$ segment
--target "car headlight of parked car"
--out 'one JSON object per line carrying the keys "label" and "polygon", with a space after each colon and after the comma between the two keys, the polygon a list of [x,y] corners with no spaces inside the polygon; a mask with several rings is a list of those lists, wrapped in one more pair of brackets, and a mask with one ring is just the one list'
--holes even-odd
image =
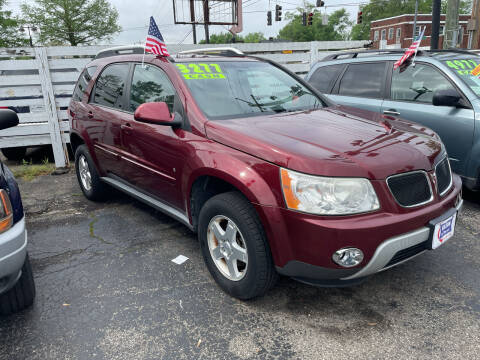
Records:
{"label": "car headlight of parked car", "polygon": [[2,233],[11,228],[13,223],[13,215],[12,206],[7,192],[4,189],[0,190],[0,233]]}
{"label": "car headlight of parked car", "polygon": [[281,179],[283,192],[287,207],[291,209],[313,214],[324,215],[342,215],[362,213],[373,211],[379,209],[379,201],[371,183],[368,179],[362,178],[326,177],[308,175],[293,171],[281,168]]}

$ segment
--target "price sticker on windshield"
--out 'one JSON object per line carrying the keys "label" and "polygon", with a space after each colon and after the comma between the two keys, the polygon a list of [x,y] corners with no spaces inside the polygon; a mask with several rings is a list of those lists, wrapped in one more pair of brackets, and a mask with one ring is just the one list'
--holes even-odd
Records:
{"label": "price sticker on windshield", "polygon": [[223,74],[222,70],[218,64],[210,63],[209,64],[205,63],[192,63],[187,65],[185,64],[175,64],[185,79],[189,80],[198,79],[225,79],[225,75]]}
{"label": "price sticker on windshield", "polygon": [[[465,59],[461,60],[450,60],[445,62],[447,66],[448,66],[452,69],[456,70],[457,73],[461,75],[467,75],[472,74],[473,76],[473,71],[478,68],[479,63],[478,65],[475,60],[470,59],[466,60]],[[479,69],[479,73],[480,75],[480,71]]]}

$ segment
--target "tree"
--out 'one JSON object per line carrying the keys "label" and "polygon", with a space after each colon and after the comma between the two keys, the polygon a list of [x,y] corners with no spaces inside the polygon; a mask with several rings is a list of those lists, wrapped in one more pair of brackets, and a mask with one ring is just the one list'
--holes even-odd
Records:
{"label": "tree", "polygon": [[23,38],[19,31],[21,24],[17,17],[12,16],[11,11],[3,11],[3,8],[7,0],[0,0],[0,47],[11,47],[27,45],[29,40]]}
{"label": "tree", "polygon": [[[266,39],[265,38],[264,34],[260,32],[253,33],[249,33],[243,37],[240,35],[235,36],[235,42],[256,43]],[[212,34],[209,39],[211,44],[225,44],[233,42],[233,36],[229,31],[228,33]],[[207,42],[201,39],[200,44],[204,44]]]}
{"label": "tree", "polygon": [[35,5],[22,4],[21,8],[26,21],[40,28],[39,42],[44,43],[64,44],[68,43],[73,46],[95,43],[101,40],[106,40],[111,39],[113,35],[119,32],[121,28],[118,24],[118,11],[106,0],[35,0]]}
{"label": "tree", "polygon": [[[361,24],[354,25],[351,32],[351,38],[354,40],[366,40],[370,39],[370,23],[375,20],[406,14],[414,14],[415,8],[415,0],[371,0],[367,5],[361,5],[359,11],[362,11],[362,16],[363,20]],[[418,11],[419,14],[432,14],[432,0],[419,0]],[[467,14],[471,12],[472,0],[461,0],[459,10],[461,14]],[[444,13],[446,6],[446,0],[442,0],[442,13]]]}
{"label": "tree", "polygon": [[267,40],[266,39],[263,33],[259,32],[253,32],[255,33],[250,33],[245,36],[244,38],[244,42],[247,43],[258,43],[263,40]]}
{"label": "tree", "polygon": [[[312,4],[307,4],[306,8],[297,8],[298,13],[287,13],[285,18],[291,21],[279,31],[278,38],[294,41],[324,41],[347,40],[349,36],[349,32],[347,31],[351,25],[347,11],[342,8],[329,15],[327,24],[323,25],[322,22],[322,15],[316,10]],[[311,26],[303,26],[302,21],[302,12],[311,12],[314,14],[312,24]]]}

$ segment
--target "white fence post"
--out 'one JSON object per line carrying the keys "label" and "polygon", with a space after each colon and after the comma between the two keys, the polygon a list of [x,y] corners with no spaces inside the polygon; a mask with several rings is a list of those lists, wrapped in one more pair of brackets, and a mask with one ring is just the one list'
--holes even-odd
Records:
{"label": "white fence post", "polygon": [[319,59],[319,47],[318,42],[314,41],[313,40],[310,44],[310,67],[314,65]]}
{"label": "white fence post", "polygon": [[65,167],[69,164],[68,153],[65,145],[63,142],[55,98],[50,73],[46,48],[40,47],[35,49],[35,55],[38,67],[45,110],[48,115],[48,123],[56,168],[61,168]]}

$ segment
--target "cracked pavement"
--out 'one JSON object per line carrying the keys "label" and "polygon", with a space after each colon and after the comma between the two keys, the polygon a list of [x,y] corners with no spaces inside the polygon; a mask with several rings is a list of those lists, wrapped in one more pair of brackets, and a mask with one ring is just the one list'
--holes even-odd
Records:
{"label": "cracked pavement", "polygon": [[[116,191],[110,201],[95,204],[84,198],[72,172],[61,176],[41,176],[29,182],[19,181],[26,210],[30,252],[37,288],[37,297],[33,307],[19,314],[0,319],[0,359],[292,359],[440,359],[477,358],[480,351],[480,241],[480,194],[466,193],[464,209],[457,226],[455,237],[437,250],[425,253],[413,260],[372,277],[361,285],[348,288],[316,288],[284,278],[264,297],[253,301],[243,302],[229,297],[216,286],[203,263],[196,237],[182,224]],[[183,265],[176,265],[170,260],[181,254],[190,258]]]}

